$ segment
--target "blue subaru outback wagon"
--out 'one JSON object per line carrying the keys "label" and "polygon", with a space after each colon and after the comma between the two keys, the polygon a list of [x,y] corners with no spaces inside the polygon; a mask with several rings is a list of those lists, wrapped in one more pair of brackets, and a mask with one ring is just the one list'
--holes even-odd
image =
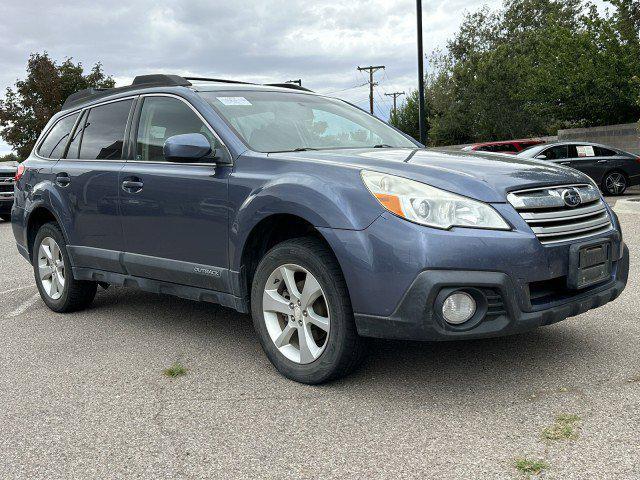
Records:
{"label": "blue subaru outback wagon", "polygon": [[20,253],[32,263],[42,300],[55,312],[68,312],[89,306],[98,286],[123,285],[218,304],[252,314],[255,330],[268,358],[283,375],[300,382],[319,383],[344,375],[355,367],[363,355],[363,337],[427,340],[455,340],[507,335],[551,324],[614,300],[626,286],[630,258],[617,219],[589,177],[573,169],[536,160],[487,156],[477,153],[428,151],[404,134],[350,104],[289,85],[264,85],[167,75],[148,75],[136,78],[131,86],[104,90],[85,90],[72,95],[45,128],[33,151],[17,172],[12,224]]}

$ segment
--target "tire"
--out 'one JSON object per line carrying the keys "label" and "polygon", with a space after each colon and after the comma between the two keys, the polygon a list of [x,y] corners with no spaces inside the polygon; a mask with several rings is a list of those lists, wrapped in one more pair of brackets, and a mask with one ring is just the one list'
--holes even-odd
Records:
{"label": "tire", "polygon": [[[359,364],[364,356],[364,341],[357,335],[349,294],[340,268],[332,252],[320,241],[311,237],[303,237],[282,242],[270,250],[259,263],[252,282],[251,303],[254,326],[261,344],[268,358],[278,371],[287,378],[304,384],[318,384],[339,378],[353,371]],[[308,284],[310,291],[315,289],[317,297],[306,295],[316,299],[305,303],[305,288]],[[292,277],[298,291],[293,295],[289,294],[287,285],[291,283]],[[276,341],[287,336],[285,335],[295,329],[281,347],[276,346]],[[308,339],[303,346],[299,333]],[[278,311],[266,311],[274,304]],[[295,272],[291,278],[282,271]],[[269,298],[277,298],[273,304]],[[300,305],[296,310],[295,304]],[[315,326],[322,324],[322,328]],[[296,354],[296,340],[298,345]]]}
{"label": "tire", "polygon": [[628,181],[627,176],[623,172],[617,171],[611,171],[606,174],[602,181],[602,189],[605,195],[616,196],[622,195],[626,190],[628,186]]}
{"label": "tire", "polygon": [[2,214],[1,216],[0,214],[0,219],[1,219],[6,222],[11,222],[11,214]]}
{"label": "tire", "polygon": [[[57,223],[48,223],[39,228],[35,238],[32,255],[32,261],[37,288],[44,303],[53,311],[63,313],[81,310],[90,305],[96,295],[97,283],[89,281],[78,281],[73,278],[72,271],[65,239]],[[52,273],[42,275],[47,270]],[[57,288],[52,289],[53,284],[57,284]],[[40,250],[44,242],[44,250]],[[50,255],[46,255],[47,249]]]}

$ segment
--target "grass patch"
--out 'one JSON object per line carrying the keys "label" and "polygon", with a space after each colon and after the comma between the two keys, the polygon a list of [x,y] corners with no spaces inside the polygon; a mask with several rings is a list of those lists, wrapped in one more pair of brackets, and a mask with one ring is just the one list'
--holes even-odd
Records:
{"label": "grass patch", "polygon": [[520,458],[515,460],[515,468],[520,472],[527,475],[539,475],[544,470],[548,468],[548,464],[542,460],[533,460],[524,458]]}
{"label": "grass patch", "polygon": [[165,376],[172,378],[174,378],[185,375],[187,373],[187,369],[179,363],[175,363],[170,367],[164,370],[163,372]]}
{"label": "grass patch", "polygon": [[578,422],[581,420],[579,416],[571,414],[562,414],[557,416],[556,416],[554,424],[544,429],[542,433],[542,438],[549,440],[575,440],[578,436],[577,430],[578,428]]}

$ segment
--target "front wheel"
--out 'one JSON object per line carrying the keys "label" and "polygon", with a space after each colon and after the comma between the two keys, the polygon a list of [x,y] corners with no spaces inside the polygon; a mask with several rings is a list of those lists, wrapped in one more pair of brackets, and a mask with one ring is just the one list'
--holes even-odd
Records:
{"label": "front wheel", "polygon": [[287,241],[277,245],[267,253],[258,266],[253,281],[251,298],[254,326],[264,350],[272,364],[286,377],[302,383],[317,384],[344,376],[357,366],[363,355],[363,342],[356,331],[350,299],[342,273],[333,255],[324,244],[313,238],[300,238]]}
{"label": "front wheel", "polygon": [[602,183],[602,187],[605,194],[613,196],[618,196],[623,194],[627,188],[628,184],[626,176],[620,172],[615,171],[607,174],[604,178]]}

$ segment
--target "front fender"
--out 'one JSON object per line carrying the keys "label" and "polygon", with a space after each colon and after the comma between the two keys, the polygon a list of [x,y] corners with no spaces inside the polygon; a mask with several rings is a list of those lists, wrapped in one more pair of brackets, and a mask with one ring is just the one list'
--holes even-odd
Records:
{"label": "front fender", "polygon": [[242,158],[243,171],[232,174],[230,180],[230,199],[234,213],[230,220],[230,263],[233,269],[239,269],[243,247],[253,228],[267,217],[278,214],[287,214],[300,217],[318,228],[328,228],[344,230],[362,230],[368,227],[383,211],[381,206],[371,196],[362,183],[358,169],[328,169],[319,164],[303,163],[301,171],[301,162],[271,161],[262,160],[262,166],[275,167],[269,175],[251,169],[257,166],[253,160]]}

